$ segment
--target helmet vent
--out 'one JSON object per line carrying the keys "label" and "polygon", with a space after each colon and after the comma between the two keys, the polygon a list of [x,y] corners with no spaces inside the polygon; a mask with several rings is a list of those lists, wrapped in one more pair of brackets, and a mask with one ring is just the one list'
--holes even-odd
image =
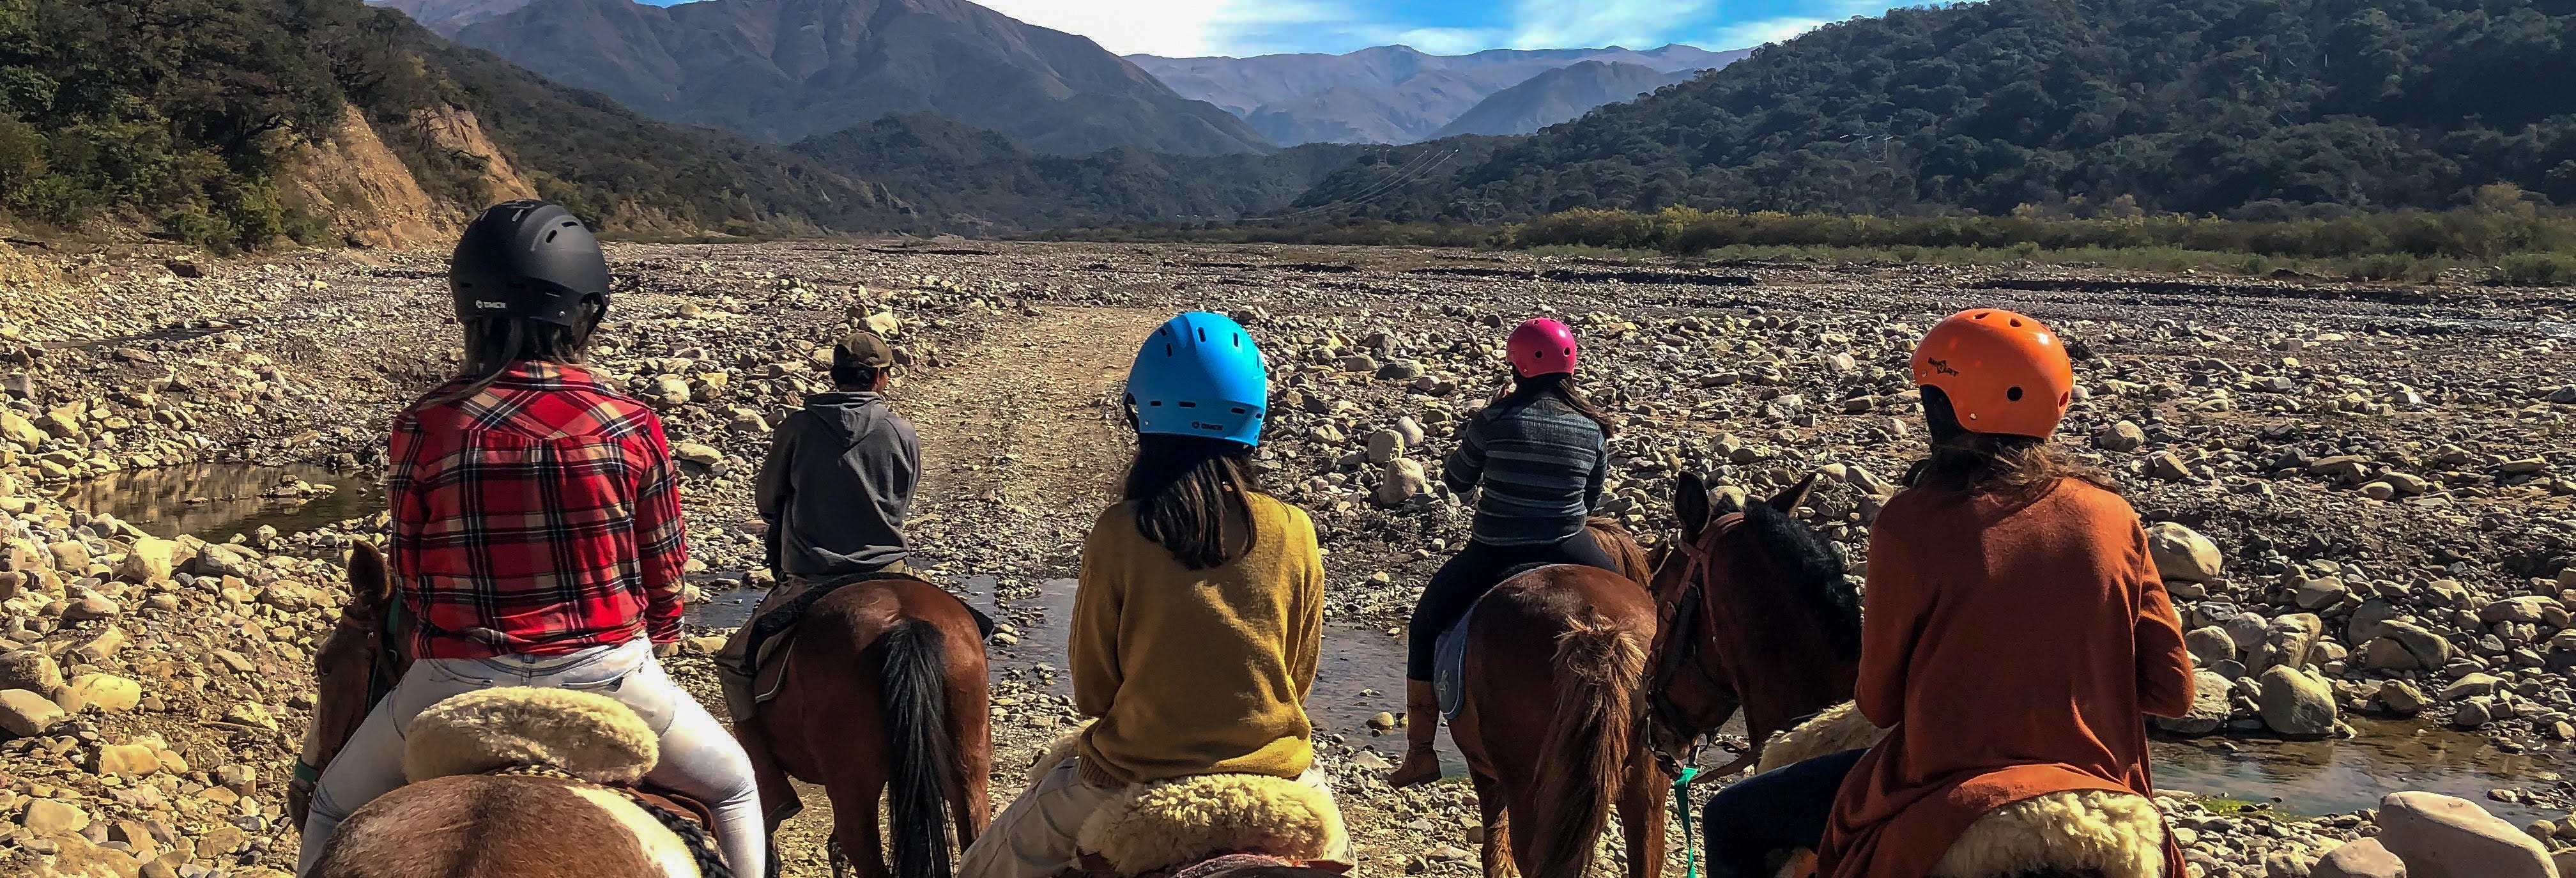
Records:
{"label": "helmet vent", "polygon": [[1974,315],[1972,319],[1981,320],[1987,319],[1991,314],[1991,312],[1981,312]]}
{"label": "helmet vent", "polygon": [[1190,401],[1181,401],[1177,403],[1178,407],[1185,408],[1197,408],[1197,403]]}
{"label": "helmet vent", "polygon": [[2007,389],[2006,396],[2009,401],[2018,402],[2024,397],[2024,389],[2018,386]]}
{"label": "helmet vent", "polygon": [[1206,340],[1206,335],[1204,327],[1201,327],[1196,330],[1197,337],[1199,342],[1204,343]]}
{"label": "helmet vent", "polygon": [[1237,406],[1231,408],[1231,412],[1236,415],[1244,415],[1249,414],[1248,410],[1243,407]]}
{"label": "helmet vent", "polygon": [[2008,322],[2013,328],[2019,328],[2023,326],[2022,320],[2014,319]]}
{"label": "helmet vent", "polygon": [[544,242],[549,244],[554,242],[560,231],[549,231],[545,237]]}

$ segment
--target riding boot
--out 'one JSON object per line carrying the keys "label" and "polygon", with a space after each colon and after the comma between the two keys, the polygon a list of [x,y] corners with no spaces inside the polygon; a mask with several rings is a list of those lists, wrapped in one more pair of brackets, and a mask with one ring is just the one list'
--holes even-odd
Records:
{"label": "riding boot", "polygon": [[1405,787],[1436,781],[1441,778],[1441,768],[1435,745],[1441,714],[1434,683],[1408,680],[1406,685],[1408,750],[1403,762],[1388,778],[1390,786]]}

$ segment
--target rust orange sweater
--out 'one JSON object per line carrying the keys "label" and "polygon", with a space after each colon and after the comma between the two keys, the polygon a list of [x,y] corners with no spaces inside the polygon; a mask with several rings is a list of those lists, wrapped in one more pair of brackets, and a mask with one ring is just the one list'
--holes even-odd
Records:
{"label": "rust orange sweater", "polygon": [[[2003,496],[1912,490],[1893,499],[1875,522],[1871,538],[1857,707],[1871,722],[1893,730],[1856,765],[1841,788],[1819,852],[1818,874],[1827,878],[1915,878],[1927,874],[1967,826],[1992,808],[2052,792],[2093,789],[2152,794],[2143,713],[2178,717],[2192,704],[2192,671],[2176,612],[2155,570],[2137,514],[2119,496],[2079,480],[2066,480],[2027,495]],[[2181,851],[2168,840],[2168,873],[2181,877]]]}

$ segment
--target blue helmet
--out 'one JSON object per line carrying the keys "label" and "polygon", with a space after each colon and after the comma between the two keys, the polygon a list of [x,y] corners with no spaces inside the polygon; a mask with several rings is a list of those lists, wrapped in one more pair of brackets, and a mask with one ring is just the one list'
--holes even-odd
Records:
{"label": "blue helmet", "polygon": [[1227,316],[1205,312],[1187,312],[1164,323],[1146,340],[1131,368],[1127,384],[1127,399],[1134,408],[1140,433],[1212,437],[1257,446],[1267,409],[1268,382],[1263,359],[1248,331]]}

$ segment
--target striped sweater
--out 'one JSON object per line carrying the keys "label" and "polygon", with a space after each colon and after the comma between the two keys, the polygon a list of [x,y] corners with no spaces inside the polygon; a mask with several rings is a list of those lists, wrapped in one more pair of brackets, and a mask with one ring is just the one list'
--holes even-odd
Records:
{"label": "striped sweater", "polygon": [[1492,407],[1474,417],[1463,431],[1459,447],[1445,459],[1444,478],[1451,491],[1461,493],[1480,488],[1471,538],[1490,545],[1552,544],[1580,533],[1591,510],[1598,505],[1608,468],[1605,435],[1602,427],[1553,396],[1541,396],[1535,400]]}

